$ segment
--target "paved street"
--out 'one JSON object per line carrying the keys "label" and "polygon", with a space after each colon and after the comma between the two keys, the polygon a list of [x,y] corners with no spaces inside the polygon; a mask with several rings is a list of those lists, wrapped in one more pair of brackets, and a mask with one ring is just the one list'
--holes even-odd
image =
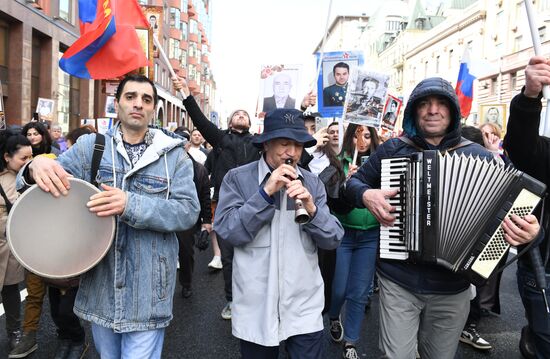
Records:
{"label": "paved street", "polygon": [[[174,319],[166,333],[163,358],[213,358],[231,359],[239,357],[238,341],[231,336],[230,322],[220,318],[220,312],[225,303],[223,295],[223,280],[221,272],[210,272],[207,267],[210,256],[210,251],[198,253],[196,266],[194,292],[190,299],[181,299],[181,287],[178,286],[174,305]],[[521,358],[518,348],[519,332],[525,321],[516,286],[514,263],[505,272],[501,286],[502,316],[496,317],[482,318],[479,329],[480,332],[495,348],[487,353],[477,351],[461,343],[456,358],[472,359],[483,358],[514,359]],[[362,338],[357,347],[362,358],[378,358],[380,353],[377,348],[378,312],[377,296],[375,296],[371,310],[365,319]],[[52,358],[56,342],[54,327],[48,313],[50,309],[46,307],[38,337],[39,349],[28,358]],[[341,358],[340,346],[326,340],[326,358]],[[6,358],[6,340],[4,328],[4,317],[0,321],[0,358]],[[99,358],[92,345],[91,345],[86,358]],[[91,341],[91,334],[87,337]]]}

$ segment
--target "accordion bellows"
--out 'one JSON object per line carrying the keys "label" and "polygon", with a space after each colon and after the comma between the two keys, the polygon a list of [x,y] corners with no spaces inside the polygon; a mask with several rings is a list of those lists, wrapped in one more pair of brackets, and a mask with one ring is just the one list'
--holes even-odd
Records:
{"label": "accordion bellows", "polygon": [[507,253],[510,246],[504,239],[501,222],[513,213],[521,217],[531,213],[538,204],[546,188],[544,184],[524,173],[509,166],[502,166],[493,161],[470,156],[451,154],[442,154],[437,151],[423,151],[405,157],[382,159],[381,189],[399,189],[398,195],[388,200],[391,205],[396,207],[396,221],[392,227],[381,226],[380,259],[408,260],[439,264],[454,272],[460,272],[476,285],[484,283],[498,266],[499,262]]}

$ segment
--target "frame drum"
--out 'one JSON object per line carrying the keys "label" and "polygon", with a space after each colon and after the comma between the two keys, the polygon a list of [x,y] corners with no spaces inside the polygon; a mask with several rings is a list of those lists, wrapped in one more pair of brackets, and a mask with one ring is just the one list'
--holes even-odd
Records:
{"label": "frame drum", "polygon": [[94,213],[90,212],[86,205],[90,196],[101,191],[86,181],[74,178],[69,178],[71,187],[66,196],[53,197],[50,193],[45,192],[36,185],[32,186],[22,194],[14,204],[7,220],[6,233],[10,249],[18,261],[28,270],[40,276],[55,279],[74,277],[91,269],[106,255],[113,241],[115,230],[115,216],[99,217]]}

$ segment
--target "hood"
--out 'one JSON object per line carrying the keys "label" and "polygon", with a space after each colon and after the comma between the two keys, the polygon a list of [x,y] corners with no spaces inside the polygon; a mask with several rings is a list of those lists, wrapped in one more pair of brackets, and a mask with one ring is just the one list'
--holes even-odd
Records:
{"label": "hood", "polygon": [[445,79],[437,77],[433,77],[422,80],[413,90],[408,101],[404,112],[403,125],[404,132],[409,138],[420,136],[420,132],[416,125],[415,112],[416,105],[420,99],[432,95],[442,96],[448,99],[450,104],[450,111],[452,118],[449,131],[460,137],[460,120],[461,118],[458,98],[452,85]]}

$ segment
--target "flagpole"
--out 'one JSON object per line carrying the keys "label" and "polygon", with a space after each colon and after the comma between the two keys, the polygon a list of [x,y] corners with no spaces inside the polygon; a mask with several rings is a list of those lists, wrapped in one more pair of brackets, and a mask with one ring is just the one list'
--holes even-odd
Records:
{"label": "flagpole", "polygon": [[[542,52],[540,38],[536,24],[534,13],[532,6],[531,0],[524,0],[525,7],[532,39],[534,51],[536,56],[543,56]],[[547,99],[547,105],[545,113],[545,119],[543,129],[550,123],[550,85],[544,85],[542,90],[544,98]]]}
{"label": "flagpole", "polygon": [[[166,55],[164,50],[159,41],[155,35],[153,35],[153,41],[160,53],[162,58],[166,64],[173,78],[178,78],[167,56]],[[179,92],[185,100],[186,96],[187,97],[184,93],[182,89],[178,89]]]}

